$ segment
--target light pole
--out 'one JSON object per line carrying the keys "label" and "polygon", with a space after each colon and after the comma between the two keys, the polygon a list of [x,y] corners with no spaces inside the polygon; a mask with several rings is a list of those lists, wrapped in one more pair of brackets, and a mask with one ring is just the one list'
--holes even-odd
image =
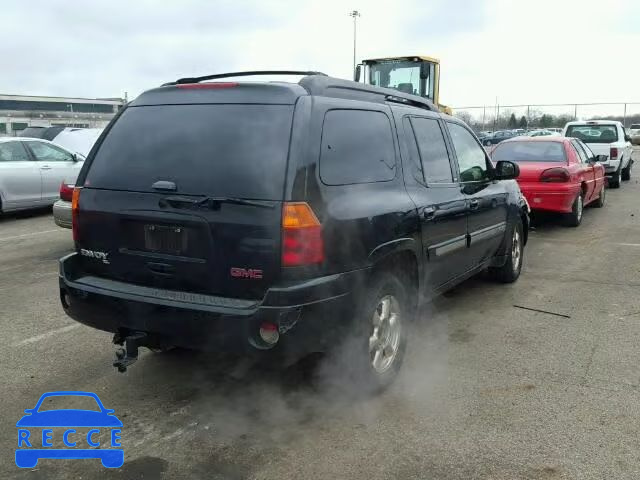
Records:
{"label": "light pole", "polygon": [[356,30],[357,18],[361,16],[360,12],[356,10],[353,10],[353,11],[349,13],[349,16],[353,17],[353,68],[352,73],[355,72],[356,64]]}

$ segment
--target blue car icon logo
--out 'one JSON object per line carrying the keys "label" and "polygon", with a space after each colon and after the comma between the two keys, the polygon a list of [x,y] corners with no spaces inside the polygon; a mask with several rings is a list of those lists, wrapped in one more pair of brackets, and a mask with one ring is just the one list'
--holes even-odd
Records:
{"label": "blue car icon logo", "polygon": [[[25,410],[26,415],[17,422],[18,432],[18,447],[15,452],[15,461],[17,466],[23,468],[34,468],[40,458],[59,459],[100,459],[105,468],[120,468],[124,462],[124,453],[120,442],[122,422],[114,415],[114,410],[105,408],[96,393],[76,391],[47,392],[42,395],[34,408]],[[52,397],[70,397],[71,401],[81,397],[89,397],[96,402],[98,410],[72,409],[57,409],[40,411],[43,403],[46,399],[52,400]],[[81,448],[86,446],[91,448]]]}

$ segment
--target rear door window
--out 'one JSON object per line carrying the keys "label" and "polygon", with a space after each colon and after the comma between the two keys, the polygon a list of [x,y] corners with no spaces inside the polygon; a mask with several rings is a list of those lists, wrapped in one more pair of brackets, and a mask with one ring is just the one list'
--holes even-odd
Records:
{"label": "rear door window", "polygon": [[581,145],[576,141],[572,141],[572,144],[574,148],[577,152],[580,160],[580,163],[584,163],[583,164],[588,162],[588,157],[586,153],[583,149]]}
{"label": "rear door window", "polygon": [[162,180],[175,182],[179,194],[226,196],[265,200],[281,200],[283,195],[293,111],[293,105],[191,104],[129,107],[113,126],[98,149],[86,177],[85,186],[108,189],[147,192],[156,181]]}
{"label": "rear door window", "polygon": [[590,148],[588,148],[590,147],[581,141],[576,139],[576,143],[582,148],[586,155],[588,159],[596,158],[593,152]]}
{"label": "rear door window", "polygon": [[416,117],[412,117],[411,122],[417,143],[422,165],[424,176],[424,180],[428,183],[451,183],[453,179],[449,158],[443,134],[438,121],[434,119]]}
{"label": "rear door window", "polygon": [[325,115],[323,127],[319,168],[321,181],[328,185],[339,185],[390,181],[396,176],[396,162],[392,131],[390,121],[386,114],[377,111],[355,110],[330,110]]}

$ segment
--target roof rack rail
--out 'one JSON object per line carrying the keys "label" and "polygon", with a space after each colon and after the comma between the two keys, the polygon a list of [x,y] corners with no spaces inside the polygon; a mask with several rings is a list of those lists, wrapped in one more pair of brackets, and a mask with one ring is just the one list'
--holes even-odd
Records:
{"label": "roof rack rail", "polygon": [[203,81],[223,78],[247,76],[272,75],[295,75],[314,76],[312,75],[328,76],[322,72],[310,71],[284,70],[266,70],[264,71],[246,71],[215,74],[197,77],[189,77],[181,78],[175,81],[165,83],[161,86],[167,86],[172,85],[183,84],[198,83]]}
{"label": "roof rack rail", "polygon": [[299,84],[305,88],[311,94],[350,99],[357,99],[382,103],[385,102],[390,102],[437,112],[438,108],[428,99],[418,96],[390,89],[362,83],[325,76],[307,76],[300,80]]}
{"label": "roof rack rail", "polygon": [[384,99],[388,102],[397,103],[425,109],[430,110],[435,110],[432,107],[424,102],[418,101],[411,99],[406,98],[395,95],[386,95]]}

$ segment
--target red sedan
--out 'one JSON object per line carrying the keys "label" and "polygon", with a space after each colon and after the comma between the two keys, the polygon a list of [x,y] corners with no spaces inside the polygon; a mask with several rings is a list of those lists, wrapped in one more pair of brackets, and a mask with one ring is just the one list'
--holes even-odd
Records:
{"label": "red sedan", "polygon": [[564,214],[568,226],[577,226],[581,223],[584,206],[593,203],[597,208],[604,205],[606,192],[604,167],[598,162],[606,160],[606,156],[595,156],[587,146],[578,139],[563,137],[519,137],[499,143],[491,154],[493,161],[508,160],[519,164],[520,174],[517,181],[532,210],[555,212]]}

